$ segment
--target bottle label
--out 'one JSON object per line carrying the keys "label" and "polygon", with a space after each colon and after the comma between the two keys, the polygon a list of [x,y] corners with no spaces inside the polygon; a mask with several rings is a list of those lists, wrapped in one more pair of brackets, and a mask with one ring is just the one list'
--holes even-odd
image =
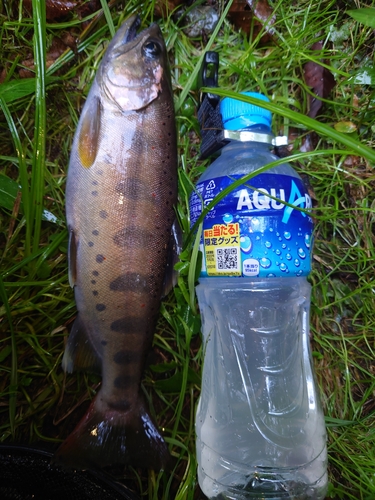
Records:
{"label": "bottle label", "polygon": [[[233,276],[256,277],[307,276],[311,270],[311,254],[313,222],[308,210],[312,207],[311,199],[299,178],[284,175],[263,173],[256,176],[232,191],[216,204],[204,217],[201,244],[203,256],[201,276]],[[190,206],[191,226],[196,222],[205,207],[220,193],[243,175],[234,175],[215,178],[198,183],[190,198]]]}

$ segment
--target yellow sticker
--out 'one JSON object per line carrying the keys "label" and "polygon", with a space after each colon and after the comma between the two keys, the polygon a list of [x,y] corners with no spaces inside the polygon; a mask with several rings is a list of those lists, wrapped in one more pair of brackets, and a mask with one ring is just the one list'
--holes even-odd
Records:
{"label": "yellow sticker", "polygon": [[242,272],[241,267],[240,242],[240,232],[238,223],[230,223],[228,224],[216,224],[211,228],[205,229],[203,234],[207,273],[210,276],[241,276]]}

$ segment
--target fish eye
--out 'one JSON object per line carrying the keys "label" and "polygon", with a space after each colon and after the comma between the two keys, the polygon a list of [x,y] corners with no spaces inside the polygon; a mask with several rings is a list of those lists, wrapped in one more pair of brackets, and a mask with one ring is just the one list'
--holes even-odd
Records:
{"label": "fish eye", "polygon": [[161,54],[162,50],[160,44],[152,40],[145,43],[142,48],[143,53],[146,57],[155,58]]}

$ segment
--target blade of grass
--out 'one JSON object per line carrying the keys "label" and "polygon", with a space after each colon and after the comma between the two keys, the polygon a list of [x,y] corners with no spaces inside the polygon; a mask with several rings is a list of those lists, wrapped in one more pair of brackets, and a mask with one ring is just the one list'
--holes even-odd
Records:
{"label": "blade of grass", "polygon": [[108,4],[107,0],[100,0],[104,15],[110,31],[111,37],[114,37],[116,31],[114,25],[113,21]]}
{"label": "blade of grass", "polygon": [[196,271],[200,242],[202,233],[203,223],[201,222],[198,227],[198,229],[196,234],[192,252],[191,257],[188,275],[188,285],[190,301],[190,306],[194,314],[197,314],[195,303],[195,287]]}
{"label": "blade of grass", "polygon": [[32,172],[31,181],[31,200],[30,211],[34,226],[33,242],[32,249],[34,253],[38,249],[40,241],[44,191],[44,174],[46,155],[45,135],[46,131],[46,62],[46,6],[44,0],[33,0],[32,4],[34,24],[34,36],[33,40],[34,48],[35,74],[35,128],[33,152]]}

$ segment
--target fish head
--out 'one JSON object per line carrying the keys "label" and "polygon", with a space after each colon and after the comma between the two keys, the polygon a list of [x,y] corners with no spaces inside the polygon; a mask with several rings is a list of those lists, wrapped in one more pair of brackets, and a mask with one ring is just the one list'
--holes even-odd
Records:
{"label": "fish head", "polygon": [[123,112],[138,110],[144,108],[157,98],[165,85],[170,85],[168,68],[167,52],[162,34],[157,24],[153,24],[137,35],[137,30],[141,22],[137,15],[133,15],[124,22],[112,40],[108,47],[97,75],[97,81],[103,92],[104,97],[108,104]]}

